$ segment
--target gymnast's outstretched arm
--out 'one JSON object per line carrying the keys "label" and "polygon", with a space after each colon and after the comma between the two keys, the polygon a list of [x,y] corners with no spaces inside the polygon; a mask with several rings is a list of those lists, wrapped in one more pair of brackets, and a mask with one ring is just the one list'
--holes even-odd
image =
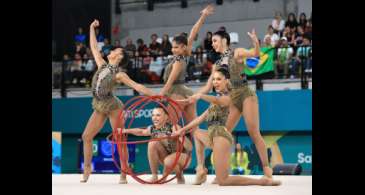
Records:
{"label": "gymnast's outstretched arm", "polygon": [[204,121],[208,115],[208,108],[203,114],[196,118],[188,124],[182,128],[172,133],[174,134],[171,135],[179,135],[183,134],[186,130],[193,128],[197,126],[203,122],[204,122]]}
{"label": "gymnast's outstretched arm", "polygon": [[97,41],[95,33],[95,28],[99,26],[99,22],[98,20],[94,20],[90,25],[90,48],[93,55],[98,68],[102,65],[106,63],[101,54],[99,51],[97,44]]}
{"label": "gymnast's outstretched arm", "polygon": [[150,136],[151,134],[151,132],[149,128],[145,129],[139,128],[133,128],[129,129],[125,129],[124,128],[123,133],[136,135],[137,136]]}
{"label": "gymnast's outstretched arm", "polygon": [[[213,14],[214,10],[214,6],[210,4],[211,5],[209,5],[201,11],[201,16],[194,26],[193,27],[190,33],[188,40],[188,45],[187,47],[188,55],[191,55],[193,41],[196,35],[199,31],[205,20],[207,16]],[[207,82],[205,86],[198,90],[198,93],[207,93],[211,90],[213,85],[212,86],[213,73],[215,70],[215,66],[213,66],[212,71],[212,73]]]}
{"label": "gymnast's outstretched arm", "polygon": [[148,88],[143,85],[136,82],[131,79],[130,78],[126,73],[122,72],[118,72],[116,76],[117,81],[121,83],[123,83],[128,86],[134,89],[140,93],[150,96],[156,95],[155,94],[152,90]]}
{"label": "gymnast's outstretched arm", "polygon": [[196,101],[200,99],[202,99],[210,103],[219,105],[224,106],[229,106],[230,102],[231,102],[231,98],[230,97],[226,95],[220,96],[216,96],[201,94],[197,93],[192,96],[189,97],[189,99],[195,99],[190,101]]}
{"label": "gymnast's outstretched arm", "polygon": [[187,52],[189,56],[190,54],[191,56],[192,49],[192,45],[195,37],[197,33],[198,33],[206,18],[208,16],[212,14],[213,14],[214,10],[214,6],[211,4],[208,5],[208,6],[203,9],[200,13],[202,14],[191,30],[190,34],[188,38]]}

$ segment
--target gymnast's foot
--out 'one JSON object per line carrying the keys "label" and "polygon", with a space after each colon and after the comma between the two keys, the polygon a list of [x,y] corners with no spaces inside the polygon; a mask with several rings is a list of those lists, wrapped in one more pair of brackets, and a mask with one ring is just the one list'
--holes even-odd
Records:
{"label": "gymnast's foot", "polygon": [[84,168],[83,177],[80,181],[81,183],[85,183],[87,182],[90,175],[92,171],[91,165],[84,165]]}
{"label": "gymnast's foot", "polygon": [[126,174],[122,173],[120,176],[119,184],[127,184],[128,183],[126,178]]}
{"label": "gymnast's foot", "polygon": [[156,182],[158,179],[158,175],[156,174],[152,174],[151,178],[147,181],[152,182]]}
{"label": "gymnast's foot", "polygon": [[196,170],[196,174],[195,183],[194,181],[193,185],[200,185],[206,181],[207,179],[207,174],[208,170],[206,168],[202,167],[197,167]]}
{"label": "gymnast's foot", "polygon": [[176,177],[177,179],[177,184],[185,184],[185,179],[182,173],[180,174],[175,175],[178,177]]}
{"label": "gymnast's foot", "polygon": [[215,177],[211,184],[218,184],[217,177]]}
{"label": "gymnast's foot", "polygon": [[260,185],[267,186],[277,186],[281,185],[281,181],[272,179],[273,178],[268,178],[267,176],[263,176],[260,180],[262,181],[262,184]]}

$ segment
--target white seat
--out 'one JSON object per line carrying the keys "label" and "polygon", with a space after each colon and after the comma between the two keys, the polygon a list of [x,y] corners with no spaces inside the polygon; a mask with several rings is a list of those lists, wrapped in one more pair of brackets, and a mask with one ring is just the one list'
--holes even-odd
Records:
{"label": "white seat", "polygon": [[230,34],[229,32],[230,38],[230,42],[234,44],[239,43],[239,36],[237,32],[231,32]]}

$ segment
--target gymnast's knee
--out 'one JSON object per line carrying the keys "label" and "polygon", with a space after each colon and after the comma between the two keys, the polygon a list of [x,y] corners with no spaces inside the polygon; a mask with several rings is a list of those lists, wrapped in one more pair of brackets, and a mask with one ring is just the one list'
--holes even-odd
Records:
{"label": "gymnast's knee", "polygon": [[227,181],[228,175],[218,175],[217,173],[217,177],[215,178],[217,178],[217,182],[219,186],[224,186],[228,185]]}

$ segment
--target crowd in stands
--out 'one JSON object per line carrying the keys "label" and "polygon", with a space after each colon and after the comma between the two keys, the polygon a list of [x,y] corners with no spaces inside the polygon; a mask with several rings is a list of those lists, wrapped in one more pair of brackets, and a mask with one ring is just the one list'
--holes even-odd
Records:
{"label": "crowd in stands", "polygon": [[[260,41],[262,47],[271,47],[276,49],[274,59],[274,78],[298,78],[302,71],[311,72],[312,66],[312,15],[308,19],[305,13],[301,13],[297,21],[294,13],[289,13],[286,21],[282,18],[281,13],[276,12],[271,24],[268,24],[266,35]],[[162,76],[165,68],[172,56],[171,47],[171,39],[168,34],[163,34],[161,39],[158,34],[152,34],[148,46],[142,38],[136,39],[136,45],[131,38],[127,38],[124,46],[118,39],[113,44],[96,29],[96,33],[99,49],[103,57],[106,57],[112,49],[118,47],[123,48],[128,58],[128,63],[124,66],[120,66],[120,69],[128,73],[131,78],[137,82],[155,84],[162,83]],[[79,28],[74,38],[74,49],[72,54],[65,54],[63,58],[63,64],[65,68],[65,81],[68,86],[86,87],[90,87],[93,74],[96,70],[96,66],[91,51],[88,47],[88,37],[84,32],[82,28]],[[186,80],[188,82],[202,82],[206,81],[210,74],[214,62],[221,56],[212,49],[212,32],[206,32],[205,36],[200,40],[198,34],[194,40],[192,49],[193,55],[187,58],[188,62]]]}
{"label": "crowd in stands", "polygon": [[[272,24],[268,26],[267,33],[264,38],[264,46],[270,46],[269,44],[270,42],[271,46],[277,48],[275,59],[275,67],[274,65],[275,78],[293,78],[297,77],[302,74],[302,71],[311,72],[312,68],[312,15],[307,19],[306,13],[301,13],[298,21],[294,13],[289,13],[286,21],[282,18],[281,13],[277,12],[273,20],[272,19]],[[298,65],[303,65],[303,69],[302,67]]]}

